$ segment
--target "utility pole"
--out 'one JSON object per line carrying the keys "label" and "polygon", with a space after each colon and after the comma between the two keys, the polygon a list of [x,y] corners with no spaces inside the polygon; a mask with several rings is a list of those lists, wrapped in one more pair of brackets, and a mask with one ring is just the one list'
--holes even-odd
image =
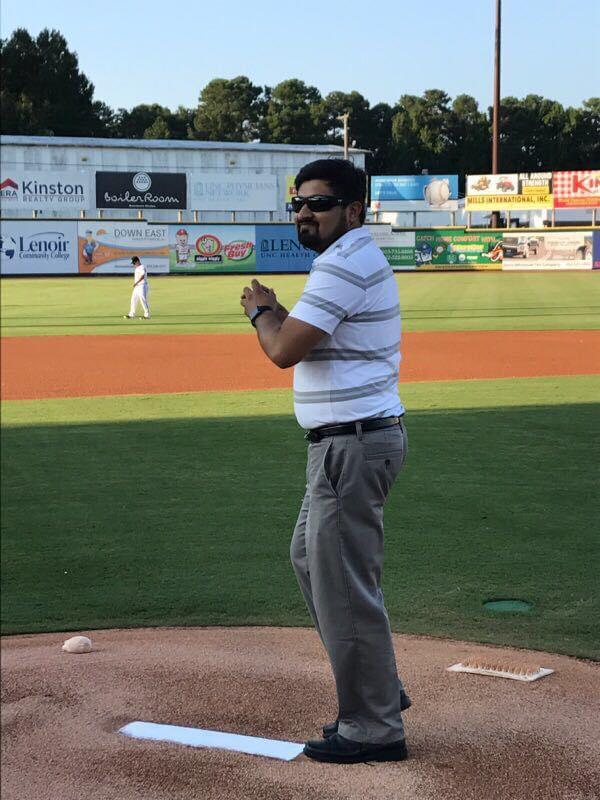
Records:
{"label": "utility pole", "polygon": [[[492,143],[492,173],[497,174],[499,170],[499,124],[500,102],[500,82],[501,60],[501,0],[496,0],[495,52],[494,69],[494,95],[493,118]],[[497,228],[500,222],[500,215],[498,211],[493,211],[491,221],[492,227]]]}
{"label": "utility pole", "polygon": [[336,118],[343,123],[344,141],[344,159],[348,160],[348,154],[349,146],[348,148],[349,138],[349,129],[348,125],[349,117],[350,116],[349,112],[346,112]]}

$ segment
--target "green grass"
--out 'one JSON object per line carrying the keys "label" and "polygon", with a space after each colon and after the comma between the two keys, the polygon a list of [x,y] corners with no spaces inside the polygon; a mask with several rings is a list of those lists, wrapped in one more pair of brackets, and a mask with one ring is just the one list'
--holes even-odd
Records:
{"label": "green grass", "polygon": [[[289,540],[304,487],[305,443],[292,414],[291,393],[285,389],[260,392],[214,393],[7,402],[3,404],[2,491],[2,625],[5,633],[156,624],[310,624],[288,561]],[[597,512],[598,445],[591,435],[599,415],[600,377],[578,377],[402,384],[401,393],[408,410],[410,457],[386,509],[386,560],[384,587],[394,630],[545,649],[600,659]],[[146,325],[120,319],[130,300],[128,279],[2,280],[2,335],[251,332],[237,302],[245,276],[152,278],[153,319]],[[600,289],[597,274],[590,273],[398,274],[405,330],[548,329],[598,328]],[[306,276],[265,276],[288,307],[300,295]],[[529,614],[493,614],[482,609],[486,599],[521,598],[534,604]]]}
{"label": "green grass", "polygon": [[[136,625],[193,624],[310,624],[288,560],[289,540],[304,487],[305,444],[291,412],[290,392],[274,391],[5,403],[3,418],[3,629],[5,633]],[[404,385],[403,398],[409,410],[410,457],[386,509],[386,559],[384,591],[395,630],[516,645],[600,658],[597,578],[598,540],[595,531],[598,448],[589,435],[598,419],[600,379],[584,377]],[[512,596],[534,603],[530,614],[493,615],[481,608],[485,599]]]}
{"label": "green grass", "polygon": [[[292,392],[284,388],[265,391],[212,392],[130,396],[69,398],[38,400],[3,401],[2,423],[6,427],[20,426],[118,422],[189,419],[195,417],[265,417],[287,415],[292,416]],[[600,376],[574,376],[569,378],[553,377],[523,379],[516,381],[509,379],[403,383],[401,387],[401,396],[409,415],[414,411],[436,411],[520,406],[563,405],[597,402],[600,395]]]}
{"label": "green grass", "polygon": [[[247,276],[151,277],[152,320],[147,323],[123,320],[121,316],[129,310],[130,280],[125,278],[53,279],[2,279],[1,329],[4,336],[27,335],[157,333],[209,333],[250,332],[239,305],[240,291],[251,278]],[[600,314],[600,279],[592,271],[572,273],[484,273],[398,274],[404,330],[551,329],[582,329],[599,327]],[[277,291],[281,302],[290,307],[300,295],[306,275],[257,276]]]}

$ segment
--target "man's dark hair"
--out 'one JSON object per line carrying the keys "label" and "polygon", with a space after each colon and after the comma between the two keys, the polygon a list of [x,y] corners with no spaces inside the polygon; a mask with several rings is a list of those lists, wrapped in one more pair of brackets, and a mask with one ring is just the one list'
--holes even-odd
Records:
{"label": "man's dark hair", "polygon": [[131,259],[132,264],[136,265],[141,263],[139,257],[135,256]]}
{"label": "man's dark hair", "polygon": [[321,159],[311,162],[300,169],[295,179],[295,187],[297,192],[302,183],[312,180],[321,180],[327,183],[336,196],[343,198],[346,204],[356,201],[362,202],[362,209],[359,222],[364,223],[366,212],[366,174],[364,170],[356,166],[349,160],[335,158],[333,159]]}

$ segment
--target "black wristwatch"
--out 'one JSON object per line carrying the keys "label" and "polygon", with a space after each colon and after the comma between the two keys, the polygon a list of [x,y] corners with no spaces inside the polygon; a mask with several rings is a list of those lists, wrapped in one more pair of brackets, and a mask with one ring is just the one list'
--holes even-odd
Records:
{"label": "black wristwatch", "polygon": [[252,325],[256,328],[256,319],[263,313],[267,311],[273,311],[272,306],[264,305],[258,305],[249,315],[249,319]]}

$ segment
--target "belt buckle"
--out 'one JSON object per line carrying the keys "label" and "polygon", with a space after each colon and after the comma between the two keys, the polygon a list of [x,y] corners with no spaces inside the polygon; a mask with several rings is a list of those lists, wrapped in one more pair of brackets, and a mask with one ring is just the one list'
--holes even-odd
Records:
{"label": "belt buckle", "polygon": [[312,443],[316,443],[321,441],[322,437],[316,428],[311,430],[307,430],[304,437],[307,440]]}

